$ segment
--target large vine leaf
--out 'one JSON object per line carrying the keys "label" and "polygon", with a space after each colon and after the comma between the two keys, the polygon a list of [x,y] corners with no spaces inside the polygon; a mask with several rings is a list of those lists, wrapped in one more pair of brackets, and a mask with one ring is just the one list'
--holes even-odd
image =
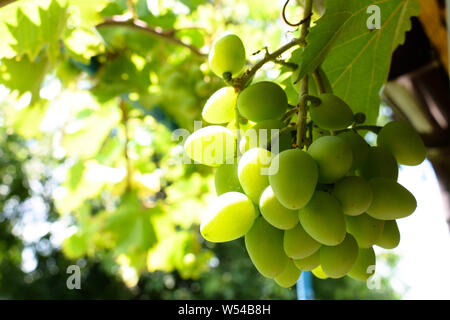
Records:
{"label": "large vine leaf", "polygon": [[[391,62],[391,56],[396,47],[404,42],[405,32],[409,30],[411,26],[410,18],[419,14],[420,8],[418,0],[328,0],[326,4],[327,10],[323,17],[319,19],[307,38],[308,43],[300,62],[301,76],[312,72],[321,64],[333,87],[334,93],[346,101],[355,112],[362,112],[366,113],[368,123],[375,123],[377,118],[380,103],[379,92],[387,78]],[[380,8],[381,18],[381,28],[372,30],[367,27],[367,21],[371,15],[366,9],[371,5],[376,5]]]}
{"label": "large vine leaf", "polygon": [[29,91],[32,95],[31,104],[38,100],[41,84],[47,71],[48,65],[48,60],[45,56],[32,62],[26,55],[19,59],[2,59],[0,67],[0,83],[12,90],[17,92],[21,95]]}
{"label": "large vine leaf", "polygon": [[0,11],[0,16],[1,20],[0,27],[0,39],[4,43],[0,48],[0,57],[6,57],[10,56],[10,49],[14,51],[16,56],[20,56],[27,54],[30,60],[34,60],[43,47],[47,49],[50,59],[53,60],[59,55],[60,49],[59,40],[66,26],[67,14],[66,6],[62,5],[56,0],[49,1],[35,1],[19,2],[18,5],[5,8]]}

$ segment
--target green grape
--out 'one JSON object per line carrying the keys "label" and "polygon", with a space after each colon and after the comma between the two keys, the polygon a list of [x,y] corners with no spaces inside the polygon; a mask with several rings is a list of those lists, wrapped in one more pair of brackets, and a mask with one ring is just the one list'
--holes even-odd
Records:
{"label": "green grape", "polygon": [[296,259],[300,259],[305,258],[311,255],[318,250],[321,246],[321,244],[312,238],[303,228],[299,223],[295,228],[285,231],[284,236],[283,244],[285,253],[291,258]]}
{"label": "green grape", "polygon": [[289,288],[295,285],[299,278],[301,274],[301,270],[298,269],[291,260],[289,260],[286,267],[285,268],[282,272],[282,273],[275,277],[274,279],[276,283],[282,287],[287,288]]}
{"label": "green grape", "polygon": [[244,192],[241,186],[239,181],[237,172],[238,166],[237,161],[232,164],[224,164],[219,167],[216,172],[215,177],[215,189],[218,196],[227,192],[233,192],[231,191],[239,192],[243,193]]}
{"label": "green grape", "polygon": [[284,230],[292,229],[299,223],[297,211],[288,209],[281,204],[275,196],[271,187],[269,185],[261,195],[259,204],[261,213],[264,218],[273,226],[279,229]]}
{"label": "green grape", "polygon": [[[291,146],[291,136],[288,132],[284,132],[279,135],[279,131],[272,136],[272,129],[276,129],[280,130],[285,126],[283,122],[279,120],[265,120],[258,123],[247,131],[242,138],[239,145],[240,151],[242,154],[252,148],[258,147],[265,148],[270,144],[272,139],[275,141],[272,142],[278,141],[278,148],[279,152],[289,149]],[[264,141],[259,141],[261,137]]]}
{"label": "green grape", "polygon": [[354,236],[360,248],[368,248],[374,245],[377,240],[383,231],[384,221],[375,219],[364,213],[358,216],[347,216],[345,217],[347,229],[347,232]]}
{"label": "green grape", "polygon": [[426,156],[426,148],[420,136],[416,132],[408,123],[397,121],[393,121],[384,126],[379,132],[377,140],[377,145],[384,148],[394,156],[399,164],[415,166],[423,162]]}
{"label": "green grape", "polygon": [[356,241],[352,235],[347,234],[344,240],[341,244],[334,246],[325,246],[321,247],[320,252],[320,262],[323,270],[326,275],[332,278],[339,278],[345,276],[351,269],[355,263],[357,259],[358,255],[358,246]]}
{"label": "green grape", "polygon": [[307,205],[303,208],[299,210],[299,217],[301,225],[308,234],[314,239],[322,244],[329,246],[334,246],[339,244],[345,239],[346,231],[345,218],[338,200],[328,193],[321,191],[316,191]]}
{"label": "green grape", "polygon": [[238,177],[244,191],[255,204],[259,204],[260,196],[270,183],[268,177],[270,162],[272,157],[270,151],[260,148],[253,148],[246,152],[241,158],[238,165]]}
{"label": "green grape", "polygon": [[358,134],[352,131],[346,131],[337,135],[346,141],[352,150],[353,162],[352,169],[357,169],[367,160],[369,152],[370,147],[368,143]]}
{"label": "green grape", "polygon": [[313,275],[320,279],[324,279],[323,280],[328,278],[328,277],[324,272],[321,265],[319,265],[319,266],[312,270]]}
{"label": "green grape", "polygon": [[353,123],[353,113],[349,106],[342,100],[338,97],[332,94],[328,93],[324,93],[319,95],[319,99],[321,100],[321,104],[318,106],[314,106],[310,108],[310,115],[312,120],[315,124],[321,128],[328,130],[340,130],[346,128]]}
{"label": "green grape", "polygon": [[283,89],[277,83],[266,81],[262,81],[251,85],[242,91],[238,96],[237,105],[239,111],[242,116],[252,121],[257,122],[270,119],[280,119],[285,112],[288,106],[287,96]]}
{"label": "green grape", "polygon": [[376,178],[369,181],[373,191],[373,200],[370,207],[368,208],[367,213],[374,218],[381,220],[393,220],[406,217],[410,215],[415,211],[417,204],[415,197],[404,187],[396,182],[386,178]]}
{"label": "green grape", "polygon": [[200,232],[205,239],[211,242],[224,242],[233,240],[245,235],[250,230],[257,215],[257,213],[252,203],[245,194],[235,192],[229,192],[221,195],[212,203],[207,210],[205,215],[202,220],[200,228]]}
{"label": "green grape", "polygon": [[215,42],[209,54],[209,64],[212,71],[219,77],[223,77],[225,73],[229,73],[233,76],[238,75],[241,71],[245,65],[246,61],[245,52],[245,48],[240,38],[233,34],[229,34],[222,37]]}
{"label": "green grape", "polygon": [[233,87],[224,87],[215,92],[207,101],[204,107],[202,112],[202,116],[204,120],[210,123],[216,124],[220,124],[229,122],[235,118],[235,107],[237,98],[237,94]]}
{"label": "green grape", "polygon": [[366,249],[362,248],[359,249],[358,256],[356,262],[351,269],[347,274],[350,277],[356,280],[363,281],[367,281],[368,278],[375,273],[376,258],[374,251],[372,247]]}
{"label": "green grape", "polygon": [[283,272],[287,265],[289,260],[283,249],[283,231],[275,228],[266,222],[264,218],[260,216],[255,221],[250,231],[245,236],[245,242],[246,248],[251,260],[258,271],[264,276],[270,278],[274,278]]}
{"label": "green grape", "polygon": [[398,245],[400,241],[400,234],[397,223],[395,220],[389,220],[385,221],[383,230],[376,241],[375,244],[383,248],[388,249],[393,249],[398,246]]}
{"label": "green grape", "polygon": [[332,193],[339,201],[341,204],[344,214],[354,216],[364,213],[369,207],[372,201],[373,194],[369,183],[363,178],[355,176],[348,176],[338,181],[334,186]]}
{"label": "green grape", "polygon": [[297,268],[304,271],[310,271],[314,269],[319,266],[320,262],[320,250],[318,250],[311,255],[302,259],[298,259],[294,260],[294,263]]}
{"label": "green grape", "polygon": [[221,126],[214,125],[199,129],[189,136],[186,140],[184,147],[186,153],[189,157],[197,162],[210,166],[217,166],[226,163],[234,158],[236,147],[236,139],[234,134],[229,130]]}
{"label": "green grape", "polygon": [[398,166],[396,161],[394,157],[387,151],[379,147],[370,147],[367,160],[361,165],[359,171],[358,169],[359,174],[368,180],[374,178],[384,177],[396,181],[398,176]]}
{"label": "green grape", "polygon": [[317,165],[309,154],[303,151],[296,149],[290,149],[280,153],[273,158],[270,168],[270,172],[269,181],[275,195],[282,205],[290,209],[295,210],[305,206],[311,198],[317,185],[318,173]]}
{"label": "green grape", "polygon": [[353,157],[351,149],[345,140],[335,136],[325,136],[318,139],[311,144],[308,150],[308,152],[317,163],[319,171],[319,177],[318,181],[322,183],[333,183],[346,175],[352,166]]}

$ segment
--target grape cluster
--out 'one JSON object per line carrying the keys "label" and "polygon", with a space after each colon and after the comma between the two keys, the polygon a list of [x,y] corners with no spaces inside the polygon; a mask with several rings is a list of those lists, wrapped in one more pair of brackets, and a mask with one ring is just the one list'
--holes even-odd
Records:
{"label": "grape cluster", "polygon": [[[242,91],[228,86],[215,92],[206,103],[202,114],[205,121],[212,124],[193,133],[185,142],[185,151],[190,158],[206,165],[218,167],[215,176],[215,187],[218,197],[209,207],[201,223],[200,230],[203,237],[210,242],[226,242],[245,236],[245,245],[251,260],[256,268],[263,276],[274,279],[280,286],[289,287],[295,284],[303,270],[310,270],[319,278],[339,278],[346,275],[365,282],[374,272],[375,260],[374,245],[389,249],[395,248],[401,240],[396,219],[407,217],[415,211],[417,205],[414,196],[397,182],[398,164],[418,165],[425,159],[426,149],[421,139],[407,123],[394,121],[379,129],[376,146],[370,146],[358,132],[355,124],[361,121],[361,114],[355,115],[345,102],[331,93],[323,93],[315,97],[316,104],[309,106],[307,122],[311,129],[307,132],[309,143],[301,148],[294,143],[296,133],[286,129],[289,124],[282,121],[289,109],[286,93],[277,83],[263,81],[248,85]],[[227,77],[239,75],[245,64],[245,50],[241,40],[236,35],[227,35],[216,42],[209,56],[210,67],[218,76]],[[241,126],[242,135],[234,128],[241,117],[249,121]]]}

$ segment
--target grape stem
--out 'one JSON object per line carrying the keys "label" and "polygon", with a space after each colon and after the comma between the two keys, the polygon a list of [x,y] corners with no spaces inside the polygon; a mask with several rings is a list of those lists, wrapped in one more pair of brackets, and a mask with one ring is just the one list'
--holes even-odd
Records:
{"label": "grape stem", "polygon": [[376,134],[380,133],[379,132],[382,128],[381,126],[369,125],[364,125],[360,126],[355,126],[350,129],[345,129],[337,131],[334,132],[337,134],[348,131],[355,130],[365,130],[370,131]]}
{"label": "grape stem", "polygon": [[[306,138],[306,126],[307,112],[308,90],[309,92],[308,83],[308,77],[306,74],[300,81],[299,101],[297,106],[298,110],[297,127],[296,143],[296,147],[302,149],[304,145]],[[313,0],[305,0],[305,4],[303,13],[302,22],[300,33],[299,42],[306,45],[306,37],[309,31],[309,27],[311,22]]]}
{"label": "grape stem", "polygon": [[277,61],[279,56],[286,51],[297,45],[301,46],[305,44],[305,39],[297,38],[284,45],[272,53],[267,50],[266,51],[265,57],[258,62],[251,68],[246,71],[242,76],[238,78],[232,79],[227,83],[239,91],[243,90],[259,69],[263,66],[270,61]]}

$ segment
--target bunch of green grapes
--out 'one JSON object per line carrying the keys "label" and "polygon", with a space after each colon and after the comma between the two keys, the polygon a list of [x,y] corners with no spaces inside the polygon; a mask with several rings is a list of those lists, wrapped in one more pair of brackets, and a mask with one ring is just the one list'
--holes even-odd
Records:
{"label": "bunch of green grapes", "polygon": [[[310,142],[301,147],[295,144],[296,132],[289,128],[294,113],[290,112],[286,92],[275,82],[262,81],[240,87],[232,86],[222,88],[212,95],[204,107],[202,115],[205,121],[212,124],[194,132],[185,142],[185,150],[191,159],[203,164],[216,167],[215,186],[218,197],[211,204],[203,218],[200,228],[203,237],[210,242],[226,242],[245,236],[245,244],[250,258],[257,270],[264,276],[273,279],[282,287],[290,287],[295,284],[303,270],[311,271],[319,278],[339,278],[347,275],[357,280],[366,281],[375,271],[374,245],[390,249],[399,245],[400,235],[396,220],[410,215],[416,210],[416,201],[413,195],[397,182],[398,164],[418,166],[425,158],[426,150],[420,137],[408,124],[395,121],[378,130],[377,146],[370,146],[358,132],[357,125],[364,121],[362,114],[355,115],[345,102],[331,93],[322,93],[312,99],[307,116],[308,131],[304,139]],[[210,67],[214,73],[227,79],[238,76],[245,66],[245,50],[241,40],[235,35],[227,35],[216,42],[209,56]]]}

